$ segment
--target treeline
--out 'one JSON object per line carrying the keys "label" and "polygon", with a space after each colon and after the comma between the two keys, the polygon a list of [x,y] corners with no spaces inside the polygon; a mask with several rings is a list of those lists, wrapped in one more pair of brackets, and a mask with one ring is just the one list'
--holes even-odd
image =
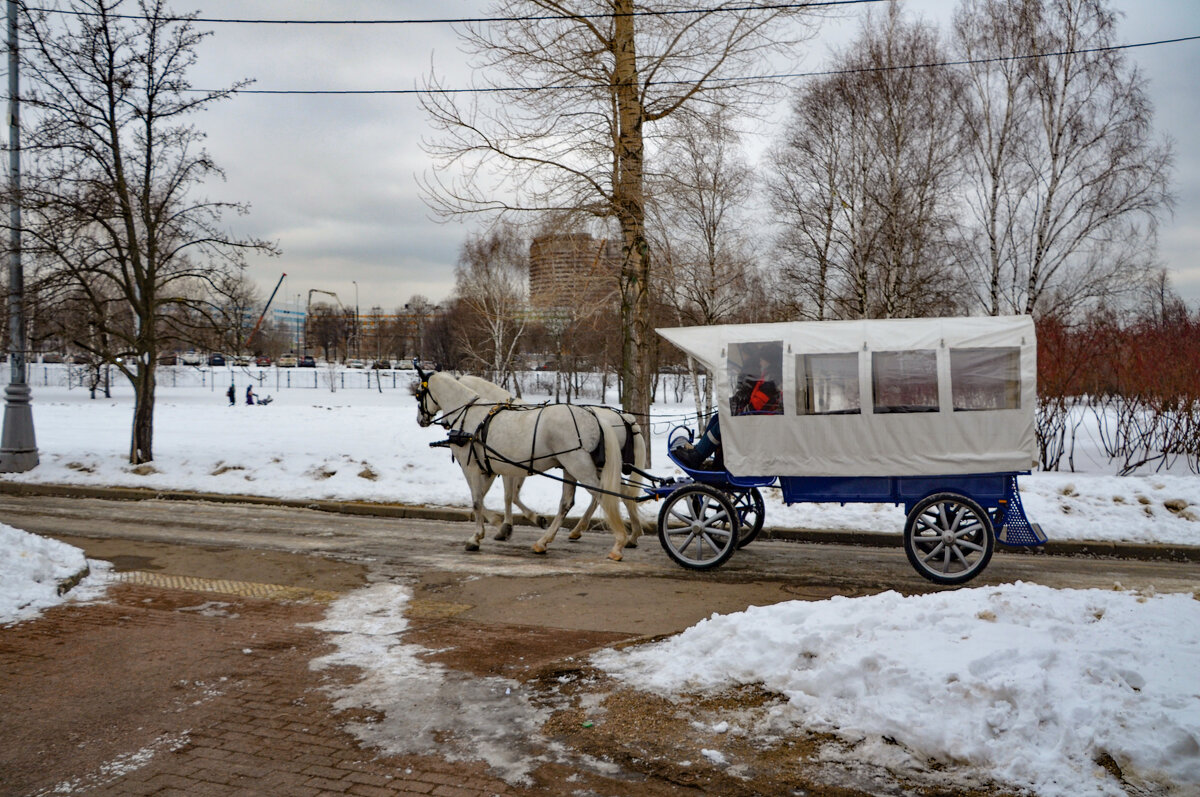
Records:
{"label": "treeline", "polygon": [[1041,467],[1048,470],[1073,469],[1079,429],[1092,419],[1102,451],[1124,476],[1139,470],[1162,470],[1182,462],[1193,472],[1200,473],[1200,311],[1192,312],[1176,300],[1152,313],[1123,314],[1101,308],[1074,325],[1053,317],[1038,320],[1038,394],[1037,428]]}

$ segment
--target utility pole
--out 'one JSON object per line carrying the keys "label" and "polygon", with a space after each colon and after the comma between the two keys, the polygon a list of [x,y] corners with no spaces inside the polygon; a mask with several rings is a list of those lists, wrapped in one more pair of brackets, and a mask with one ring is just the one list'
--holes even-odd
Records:
{"label": "utility pole", "polygon": [[356,280],[352,280],[355,288],[355,304],[354,327],[355,353],[356,358],[361,359],[360,333],[359,322],[359,297],[358,284]]}
{"label": "utility pole", "polygon": [[6,396],[2,435],[0,439],[0,472],[25,472],[39,465],[31,405],[31,394],[25,375],[25,327],[23,313],[23,274],[21,256],[20,135],[19,112],[19,62],[17,12],[17,0],[7,0],[8,39],[10,182],[13,199],[10,210],[11,244],[9,270],[10,381],[5,391]]}

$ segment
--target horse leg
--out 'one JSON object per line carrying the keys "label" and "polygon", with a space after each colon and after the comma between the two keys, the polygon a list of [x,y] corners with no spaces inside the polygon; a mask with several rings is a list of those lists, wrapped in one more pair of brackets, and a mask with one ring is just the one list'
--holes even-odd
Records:
{"label": "horse leg", "polygon": [[576,485],[568,480],[563,482],[563,490],[557,514],[551,521],[543,536],[533,544],[533,552],[541,554],[545,553],[549,543],[553,541],[567,514],[573,505]]}
{"label": "horse leg", "polygon": [[504,512],[503,521],[493,539],[504,541],[510,538],[513,530],[512,519],[512,506],[515,494],[520,482],[520,477],[507,476],[502,477],[504,497]]}
{"label": "horse leg", "polygon": [[475,534],[465,543],[465,550],[470,551],[478,551],[485,532],[483,506],[483,501],[487,491],[495,477],[485,477],[477,467],[464,468],[464,472],[472,493],[472,506],[474,511],[477,529]]}
{"label": "horse leg", "polygon": [[514,485],[512,502],[519,508],[524,516],[538,527],[543,529],[547,527],[549,519],[533,510],[520,500],[519,494],[525,480],[525,476],[513,476]]}
{"label": "horse leg", "polygon": [[571,530],[567,539],[574,541],[580,539],[584,530],[588,528],[592,518],[598,506],[598,498],[593,494],[590,499],[590,503],[579,521]]}
{"label": "horse leg", "polygon": [[623,502],[629,517],[629,532],[627,541],[624,547],[629,548],[636,548],[638,540],[643,532],[641,521],[638,511],[638,503],[631,498],[624,498]]}

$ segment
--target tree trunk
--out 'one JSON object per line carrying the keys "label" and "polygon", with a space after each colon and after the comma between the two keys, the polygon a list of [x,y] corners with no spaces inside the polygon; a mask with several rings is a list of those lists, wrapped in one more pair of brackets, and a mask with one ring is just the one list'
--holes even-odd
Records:
{"label": "tree trunk", "polygon": [[135,405],[130,456],[130,463],[136,465],[153,461],[153,421],[156,379],[153,360],[148,366],[142,358],[137,365],[135,384]]}
{"label": "tree trunk", "polygon": [[645,234],[643,118],[635,46],[633,0],[618,0],[614,4],[614,57],[613,86],[618,114],[617,144],[614,181],[614,201],[623,239],[623,262],[620,280],[622,327],[622,405],[624,410],[634,414],[645,428],[649,428],[649,414],[651,309],[649,292],[650,254]]}

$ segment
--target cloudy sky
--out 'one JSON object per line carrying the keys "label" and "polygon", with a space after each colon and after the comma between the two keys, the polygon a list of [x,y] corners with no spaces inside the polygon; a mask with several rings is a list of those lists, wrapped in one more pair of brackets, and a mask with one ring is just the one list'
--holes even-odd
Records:
{"label": "cloudy sky", "polygon": [[[417,293],[439,302],[450,294],[457,250],[471,226],[435,222],[419,195],[418,179],[429,172],[429,161],[420,144],[430,131],[415,97],[408,95],[328,96],[244,94],[227,101],[196,120],[208,134],[208,148],[227,174],[227,182],[209,188],[209,197],[250,203],[250,216],[234,220],[237,230],[278,242],[283,256],[253,260],[249,274],[267,296],[283,272],[288,273],[275,303],[304,303],[310,290],[332,291],[349,307],[395,309]],[[204,44],[192,81],[197,88],[220,88],[242,78],[254,78],[256,90],[413,89],[433,64],[449,86],[465,86],[469,78],[450,25],[268,25],[201,23],[214,34]],[[1195,306],[1200,300],[1200,155],[1195,142],[1200,123],[1200,96],[1193,77],[1200,73],[1200,40],[1127,51],[1150,79],[1158,130],[1174,139],[1177,151],[1176,210],[1160,231],[1160,254],[1178,290]],[[444,0],[436,5],[415,0],[341,0],[337,3],[285,0],[175,0],[177,10],[197,9],[202,17],[245,19],[383,19],[475,16],[486,10],[483,0]],[[1116,6],[1127,12],[1120,39],[1130,44],[1200,34],[1200,3],[1190,0],[1117,0]],[[795,72],[820,68],[828,49],[853,36],[861,6],[841,21],[826,23]],[[954,4],[948,0],[907,0],[911,9],[934,22],[947,19]]]}

